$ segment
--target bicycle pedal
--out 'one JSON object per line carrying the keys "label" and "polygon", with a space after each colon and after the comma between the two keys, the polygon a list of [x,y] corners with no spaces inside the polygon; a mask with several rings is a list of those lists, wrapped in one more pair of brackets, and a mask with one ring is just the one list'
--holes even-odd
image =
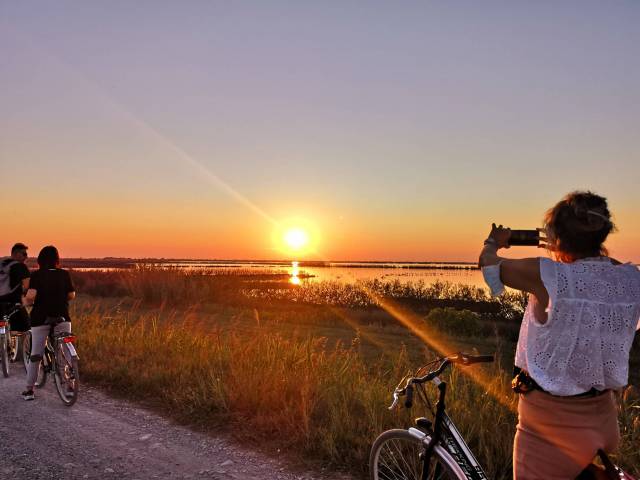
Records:
{"label": "bicycle pedal", "polygon": [[420,417],[415,419],[415,422],[416,426],[423,430],[431,430],[432,428],[432,422],[428,419],[424,417]]}

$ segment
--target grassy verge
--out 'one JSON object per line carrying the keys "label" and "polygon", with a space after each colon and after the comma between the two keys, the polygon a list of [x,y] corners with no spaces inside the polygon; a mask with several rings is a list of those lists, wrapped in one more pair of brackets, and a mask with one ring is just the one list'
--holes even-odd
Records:
{"label": "grassy verge", "polygon": [[[79,335],[83,377],[129,398],[152,403],[179,421],[214,429],[227,425],[253,437],[256,442],[273,444],[337,469],[345,469],[365,478],[368,450],[375,436],[387,428],[411,425],[412,416],[423,415],[419,406],[412,412],[387,410],[391,390],[406,372],[434,356],[416,337],[400,327],[381,325],[344,324],[344,313],[316,306],[273,306],[265,302],[260,311],[253,306],[207,305],[203,312],[157,309],[101,304],[81,299],[76,310],[75,330]],[[511,479],[511,451],[515,420],[515,398],[508,389],[508,373],[498,365],[473,368],[483,372],[483,385],[455,370],[449,377],[448,410],[491,478]],[[429,331],[438,328],[443,338],[460,331],[457,346],[484,343],[488,348],[509,350],[513,347],[492,338],[476,312],[431,311],[424,319]],[[622,461],[630,471],[640,474],[640,405],[631,393],[622,403],[621,418],[623,432]],[[326,320],[327,326],[318,328]]]}

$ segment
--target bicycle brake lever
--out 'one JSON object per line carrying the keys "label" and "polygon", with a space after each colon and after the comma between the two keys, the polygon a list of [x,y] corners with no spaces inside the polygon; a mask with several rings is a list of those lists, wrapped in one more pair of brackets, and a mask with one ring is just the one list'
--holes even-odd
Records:
{"label": "bicycle brake lever", "polygon": [[393,410],[395,409],[397,405],[399,400],[399,396],[397,392],[394,392],[393,395],[393,399],[394,399],[391,405],[391,406],[388,407],[389,410]]}

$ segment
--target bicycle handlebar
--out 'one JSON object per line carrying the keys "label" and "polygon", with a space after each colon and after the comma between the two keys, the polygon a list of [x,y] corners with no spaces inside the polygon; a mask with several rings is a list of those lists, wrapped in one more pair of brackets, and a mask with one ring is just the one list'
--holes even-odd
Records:
{"label": "bicycle handlebar", "polygon": [[437,369],[431,371],[421,377],[412,377],[408,378],[403,388],[396,388],[393,394],[393,402],[388,410],[392,410],[396,407],[401,395],[407,395],[404,404],[406,408],[411,408],[413,403],[414,384],[421,384],[433,380],[443,372],[449,365],[454,364],[467,366],[478,363],[494,362],[494,355],[473,355],[460,352],[435,361],[440,363]]}
{"label": "bicycle handlebar", "polygon": [[413,404],[413,398],[414,388],[412,384],[410,384],[406,386],[405,391],[406,395],[405,402],[404,401],[405,408],[411,408]]}
{"label": "bicycle handlebar", "polygon": [[5,309],[3,314],[7,317],[10,317],[17,313],[23,306],[21,303],[5,302],[1,302],[1,305],[3,305]]}

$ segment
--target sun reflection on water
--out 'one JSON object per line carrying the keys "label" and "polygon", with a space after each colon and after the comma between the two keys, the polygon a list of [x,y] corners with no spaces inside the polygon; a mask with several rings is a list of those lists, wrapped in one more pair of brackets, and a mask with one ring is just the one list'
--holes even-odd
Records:
{"label": "sun reflection on water", "polygon": [[299,277],[299,262],[297,261],[292,261],[292,263],[291,276],[289,280],[290,282],[291,283],[295,285],[299,285],[301,281]]}

